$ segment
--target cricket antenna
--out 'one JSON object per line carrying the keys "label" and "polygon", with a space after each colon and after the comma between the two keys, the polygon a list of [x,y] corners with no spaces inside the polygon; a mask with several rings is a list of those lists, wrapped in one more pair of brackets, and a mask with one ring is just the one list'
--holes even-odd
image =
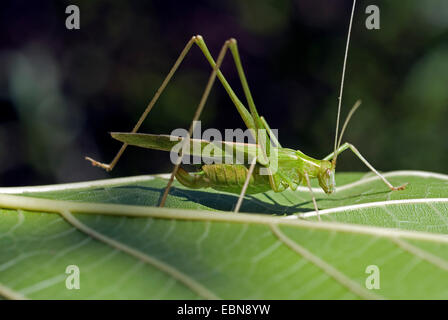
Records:
{"label": "cricket antenna", "polygon": [[[337,156],[336,152],[338,147],[338,137],[339,125],[341,109],[342,101],[342,97],[344,85],[345,73],[349,47],[353,20],[356,3],[356,0],[354,0],[353,3],[348,32],[345,52],[341,80],[340,93],[338,99],[338,110],[337,115],[336,126],[334,146],[334,153],[332,162],[334,167],[336,164],[336,160]],[[348,122],[346,119],[346,123]],[[342,134],[341,137],[342,139]]]}
{"label": "cricket antenna", "polygon": [[[351,118],[354,113],[358,108],[361,104],[361,100],[357,100],[347,116],[342,128],[339,138],[337,142],[337,146],[335,150],[339,149],[342,139],[344,132]],[[334,167],[335,167],[336,164],[337,154],[336,152],[334,153],[332,162]]]}

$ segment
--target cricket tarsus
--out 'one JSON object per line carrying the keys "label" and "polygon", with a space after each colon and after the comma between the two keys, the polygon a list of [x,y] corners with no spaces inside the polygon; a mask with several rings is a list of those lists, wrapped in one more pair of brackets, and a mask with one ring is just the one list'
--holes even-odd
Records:
{"label": "cricket tarsus", "polygon": [[112,170],[112,166],[109,164],[102,163],[95,160],[91,158],[86,156],[85,159],[86,160],[90,161],[93,167],[94,166],[99,167],[105,169],[106,171],[110,171]]}
{"label": "cricket tarsus", "polygon": [[[153,135],[137,134],[138,129],[150,111],[194,43],[199,47],[212,68],[212,71],[194,116],[189,132],[191,137],[195,121],[199,119],[215,79],[219,79],[246,125],[253,133],[256,143],[248,154],[253,160],[250,165],[226,164],[203,165],[201,171],[197,173],[189,173],[180,167],[182,152],[178,158],[160,202],[160,206],[164,206],[175,176],[181,184],[191,188],[201,188],[210,187],[215,189],[237,193],[239,197],[234,211],[239,212],[245,193],[257,193],[272,190],[276,192],[281,192],[288,188],[296,190],[298,185],[303,184],[308,186],[316,213],[320,221],[319,209],[311,185],[310,179],[317,179],[321,188],[328,194],[335,192],[335,175],[336,161],[339,154],[345,150],[349,149],[392,190],[403,190],[407,184],[395,187],[368,162],[353,145],[347,143],[341,144],[343,134],[353,114],[360,105],[360,100],[355,104],[349,113],[339,134],[339,119],[342,100],[343,86],[352,24],[356,1],[353,4],[349,27],[339,98],[334,151],[322,160],[311,158],[300,151],[281,147],[264,118],[259,116],[245,76],[235,39],[226,40],[215,63],[201,35],[192,37],[185,47],[167,76],[135,126],[131,133],[114,133],[112,137],[124,143],[121,148],[110,164],[105,164],[86,157],[93,165],[101,167],[109,171],[114,167],[128,145],[135,145],[169,151],[167,137]],[[234,92],[219,69],[228,48],[231,52],[249,108],[247,109]],[[274,151],[278,158],[278,169],[274,174],[270,169],[268,156]],[[268,169],[269,175],[260,174],[260,168]],[[269,148],[271,140],[275,143],[275,147]],[[151,143],[146,144],[141,142],[146,140]],[[186,137],[184,143],[190,138]]]}

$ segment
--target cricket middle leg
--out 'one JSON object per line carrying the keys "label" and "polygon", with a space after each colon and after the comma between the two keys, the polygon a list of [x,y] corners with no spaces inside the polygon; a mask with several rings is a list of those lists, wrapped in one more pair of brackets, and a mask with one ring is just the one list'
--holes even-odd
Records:
{"label": "cricket middle leg", "polygon": [[312,200],[314,207],[315,211],[319,221],[321,221],[319,210],[317,204],[314,193],[313,192],[311,185],[310,179],[308,173],[305,173],[304,176],[311,195],[312,196]]}

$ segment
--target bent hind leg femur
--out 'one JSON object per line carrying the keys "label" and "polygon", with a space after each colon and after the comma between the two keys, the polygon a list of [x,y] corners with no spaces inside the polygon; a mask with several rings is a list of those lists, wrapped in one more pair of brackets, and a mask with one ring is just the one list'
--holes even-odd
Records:
{"label": "bent hind leg femur", "polygon": [[179,167],[177,172],[175,176],[178,181],[183,185],[189,188],[197,189],[209,187],[210,186],[210,182],[208,178],[203,174],[203,172],[196,173],[192,173],[188,172],[181,167]]}

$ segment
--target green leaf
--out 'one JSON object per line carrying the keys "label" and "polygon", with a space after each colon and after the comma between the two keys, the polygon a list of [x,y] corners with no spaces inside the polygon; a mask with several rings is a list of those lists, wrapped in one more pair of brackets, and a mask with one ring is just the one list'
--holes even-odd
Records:
{"label": "green leaf", "polygon": [[[156,207],[166,182],[166,176],[144,176],[41,187],[0,188],[0,263],[0,296],[5,298],[62,299],[203,299],[211,298],[246,299],[448,299],[448,175],[411,171],[386,173],[393,184],[410,183],[405,191],[391,192],[377,177],[355,173],[337,174],[337,181],[340,186],[335,194],[328,196],[315,187],[315,193],[323,222],[317,222],[307,188],[277,194],[273,192],[246,197],[239,214],[230,213],[237,200],[237,195],[209,190],[190,190],[175,183],[167,202],[167,208]],[[74,264],[80,269],[80,290],[66,288],[66,267]],[[373,265],[379,269],[379,289],[366,289],[366,281],[370,283],[366,269]]]}

